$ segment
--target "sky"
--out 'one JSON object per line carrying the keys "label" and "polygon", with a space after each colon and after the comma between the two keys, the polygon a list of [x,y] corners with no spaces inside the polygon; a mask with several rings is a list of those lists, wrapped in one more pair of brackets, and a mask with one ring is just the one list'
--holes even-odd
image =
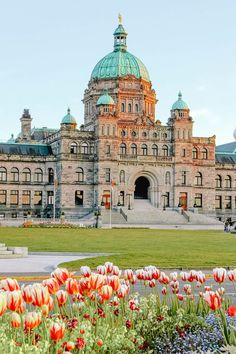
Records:
{"label": "sky", "polygon": [[24,108],[29,108],[33,119],[32,126],[40,127],[59,128],[61,120],[69,106],[79,125],[83,123],[83,105],[81,101],[92,71],[97,62],[104,56],[113,50],[113,33],[118,24],[118,13],[122,14],[124,26],[128,33],[128,51],[140,58],[146,66],[157,94],[158,102],[156,110],[156,119],[160,119],[164,125],[167,122],[172,104],[176,101],[179,89],[183,93],[183,98],[189,105],[194,122],[194,136],[216,136],[217,145],[233,141],[233,132],[236,127],[236,23],[235,19],[236,7],[235,0],[113,0],[66,0],[42,0],[38,1],[26,0],[0,0],[0,129],[0,140],[7,140],[13,132],[16,136],[20,130],[20,118]]}

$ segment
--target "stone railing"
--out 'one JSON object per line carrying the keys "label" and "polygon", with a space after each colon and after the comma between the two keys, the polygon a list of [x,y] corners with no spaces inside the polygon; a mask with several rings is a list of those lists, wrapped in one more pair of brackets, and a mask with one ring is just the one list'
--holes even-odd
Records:
{"label": "stone railing", "polygon": [[164,156],[146,155],[119,155],[119,159],[123,161],[140,161],[163,162],[172,162],[173,160],[174,159],[170,156]]}

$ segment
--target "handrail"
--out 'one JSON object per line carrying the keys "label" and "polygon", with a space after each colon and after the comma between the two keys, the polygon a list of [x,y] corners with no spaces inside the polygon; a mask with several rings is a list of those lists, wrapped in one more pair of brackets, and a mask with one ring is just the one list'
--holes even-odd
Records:
{"label": "handrail", "polygon": [[190,222],[190,217],[185,210],[182,209],[182,214],[187,221],[188,222]]}
{"label": "handrail", "polygon": [[127,223],[128,217],[127,215],[126,215],[122,209],[121,207],[120,209],[120,213],[124,218],[126,221]]}

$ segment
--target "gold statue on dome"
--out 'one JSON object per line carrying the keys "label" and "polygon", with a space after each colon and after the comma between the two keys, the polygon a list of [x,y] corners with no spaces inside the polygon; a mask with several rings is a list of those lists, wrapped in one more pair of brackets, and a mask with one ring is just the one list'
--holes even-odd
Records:
{"label": "gold statue on dome", "polygon": [[119,13],[118,17],[120,25],[121,23],[122,25],[122,15]]}

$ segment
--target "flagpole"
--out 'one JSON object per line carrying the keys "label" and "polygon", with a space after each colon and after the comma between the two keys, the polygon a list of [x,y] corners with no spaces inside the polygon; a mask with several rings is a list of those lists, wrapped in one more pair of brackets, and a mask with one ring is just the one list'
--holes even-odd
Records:
{"label": "flagpole", "polygon": [[111,190],[110,199],[110,230],[112,227],[112,186],[111,184],[111,188],[110,192]]}

